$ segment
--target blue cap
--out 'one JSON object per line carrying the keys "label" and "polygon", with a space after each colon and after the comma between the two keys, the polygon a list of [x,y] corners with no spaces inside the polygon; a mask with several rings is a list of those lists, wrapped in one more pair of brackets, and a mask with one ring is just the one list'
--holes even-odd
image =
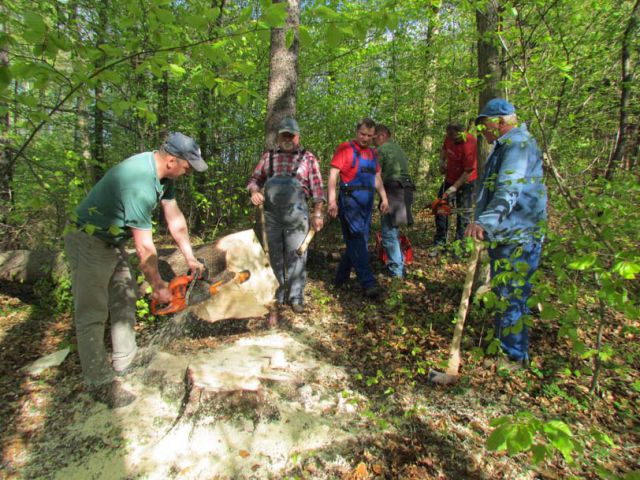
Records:
{"label": "blue cap", "polygon": [[174,132],[169,134],[168,138],[163,146],[165,151],[174,156],[186,160],[197,172],[202,172],[206,171],[208,167],[202,158],[200,148],[193,138],[187,136],[179,132]]}
{"label": "blue cap", "polygon": [[477,117],[475,123],[478,124],[483,118],[492,117],[496,117],[510,115],[515,113],[515,107],[511,103],[504,99],[500,98],[495,98],[488,101],[483,108],[480,113]]}

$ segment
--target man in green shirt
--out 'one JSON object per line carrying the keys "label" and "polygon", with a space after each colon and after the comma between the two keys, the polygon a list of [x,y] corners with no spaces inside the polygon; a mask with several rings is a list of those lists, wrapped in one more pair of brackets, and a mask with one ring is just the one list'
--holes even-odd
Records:
{"label": "man in green shirt", "polygon": [[[65,236],[65,252],[70,263],[74,304],[74,316],[79,355],[85,383],[94,399],[105,403],[111,408],[117,408],[130,404],[136,397],[123,388],[117,377],[127,372],[137,352],[134,329],[136,310],[136,284],[123,244],[132,237],[141,269],[152,288],[152,297],[162,304],[171,301],[171,292],[159,273],[157,254],[152,235],[152,212],[160,202],[170,232],[181,251],[190,269],[195,272],[205,267],[194,258],[189,238],[186,220],[174,197],[173,181],[193,170],[203,172],[208,168],[201,156],[199,147],[192,138],[177,132],[169,135],[165,143],[156,151],[134,155],[109,170],[76,209],[74,221],[77,229]],[[107,319],[111,327],[112,353],[110,366],[103,338]]]}
{"label": "man in green shirt", "polygon": [[405,274],[404,260],[399,239],[399,226],[414,224],[411,212],[411,207],[413,200],[413,192],[415,188],[408,171],[408,160],[406,155],[399,145],[391,139],[391,133],[388,127],[382,124],[377,124],[375,128],[375,135],[374,140],[377,147],[378,161],[381,167],[382,180],[387,194],[389,206],[389,212],[382,216],[381,222],[382,234],[382,244],[385,249],[388,258],[387,267],[389,276],[403,278]]}

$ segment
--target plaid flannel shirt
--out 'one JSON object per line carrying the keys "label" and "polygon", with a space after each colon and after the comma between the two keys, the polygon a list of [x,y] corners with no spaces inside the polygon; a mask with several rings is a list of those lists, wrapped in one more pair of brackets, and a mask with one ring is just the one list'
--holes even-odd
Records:
{"label": "plaid flannel shirt", "polygon": [[[306,151],[300,161],[296,176],[300,183],[307,198],[312,198],[314,203],[325,202],[323,183],[322,177],[318,160],[310,151]],[[273,176],[290,176],[298,163],[298,158],[300,151],[290,153],[288,152],[275,151],[273,154]],[[253,172],[247,185],[249,192],[263,187],[267,180],[269,175],[269,151],[263,153],[262,157]]]}

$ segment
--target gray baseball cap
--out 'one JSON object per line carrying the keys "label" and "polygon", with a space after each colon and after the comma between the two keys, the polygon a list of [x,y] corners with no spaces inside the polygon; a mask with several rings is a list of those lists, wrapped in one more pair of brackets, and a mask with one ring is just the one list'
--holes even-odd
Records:
{"label": "gray baseball cap", "polygon": [[202,172],[206,171],[208,167],[202,158],[200,148],[194,139],[179,132],[171,132],[163,146],[166,151],[170,154],[188,161],[195,171]]}
{"label": "gray baseball cap", "polygon": [[300,130],[298,124],[295,119],[291,118],[284,118],[280,123],[278,127],[278,133],[282,133],[287,132],[296,135],[300,135]]}

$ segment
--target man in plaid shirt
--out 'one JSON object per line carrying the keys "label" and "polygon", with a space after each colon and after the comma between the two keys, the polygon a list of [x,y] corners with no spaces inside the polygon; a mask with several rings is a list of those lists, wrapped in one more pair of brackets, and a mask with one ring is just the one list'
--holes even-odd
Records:
{"label": "man in plaid shirt", "polygon": [[[297,122],[291,118],[286,118],[279,124],[277,142],[279,147],[274,151],[268,151],[263,154],[248,182],[247,187],[254,205],[264,205],[266,227],[271,265],[280,285],[275,294],[279,306],[288,302],[295,313],[302,313],[304,309],[304,289],[306,281],[306,262],[307,254],[298,255],[296,252],[311,227],[317,232],[323,228],[323,206],[325,202],[323,183],[318,160],[313,154],[300,146],[300,132]],[[313,213],[309,214],[308,199],[312,199]],[[273,318],[269,323],[275,323],[276,314]]]}

